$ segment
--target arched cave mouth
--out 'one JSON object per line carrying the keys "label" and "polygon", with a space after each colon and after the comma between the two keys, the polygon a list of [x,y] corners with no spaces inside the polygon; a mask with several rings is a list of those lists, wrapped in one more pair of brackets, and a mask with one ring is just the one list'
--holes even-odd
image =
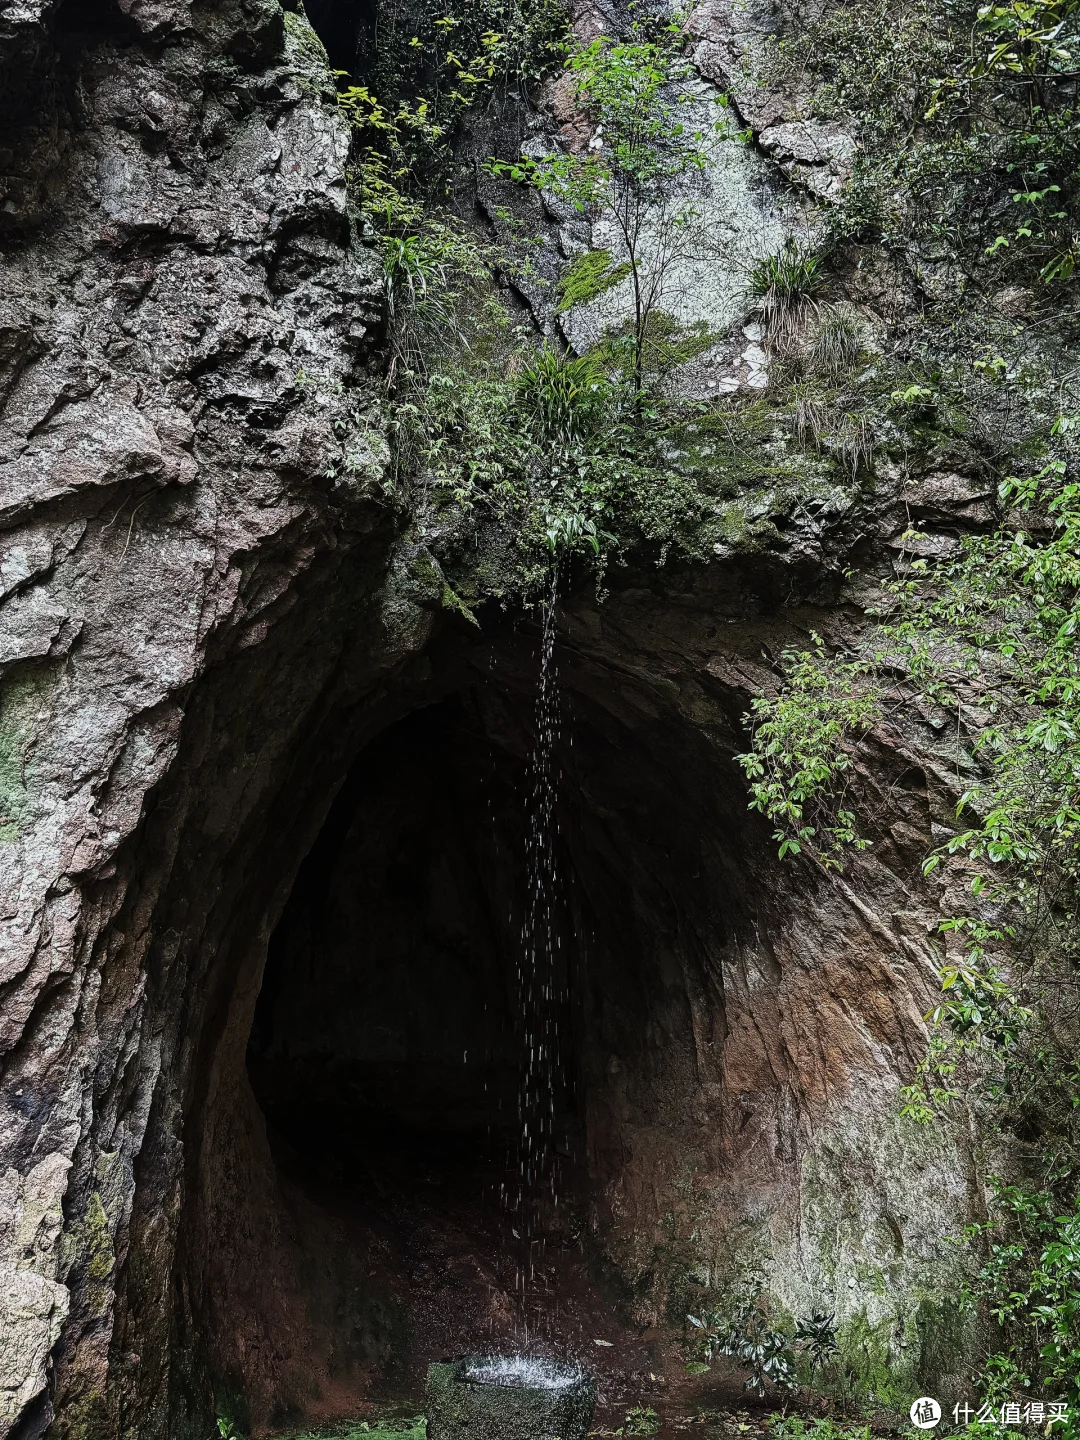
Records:
{"label": "arched cave mouth", "polygon": [[565,654],[554,824],[559,879],[555,909],[561,1063],[554,1096],[559,1205],[543,1204],[530,1248],[515,1207],[523,1036],[520,986],[537,653],[519,638],[509,653],[485,646],[432,681],[434,697],[375,736],[359,754],[299,872],[271,940],[247,1052],[247,1068],[300,1251],[307,1312],[329,1338],[330,1381],[343,1389],[414,1386],[430,1358],[480,1347],[530,1343],[605,1360],[592,1343],[624,1325],[646,1370],[657,1364],[654,1335],[638,1322],[656,1274],[641,1260],[666,1222],[651,1209],[690,1154],[686,1129],[698,1125],[701,1090],[716,1081],[726,1028],[721,957],[747,918],[748,871],[759,848],[732,753],[625,674]]}

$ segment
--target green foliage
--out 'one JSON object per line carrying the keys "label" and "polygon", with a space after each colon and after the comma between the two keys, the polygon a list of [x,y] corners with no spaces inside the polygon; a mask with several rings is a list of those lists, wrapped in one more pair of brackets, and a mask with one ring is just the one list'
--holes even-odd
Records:
{"label": "green foliage", "polygon": [[773,44],[762,66],[762,78],[773,83],[801,83],[816,87],[815,112],[853,121],[860,136],[853,177],[832,217],[839,236],[943,244],[969,275],[991,272],[982,279],[1013,277],[1059,283],[1072,278],[1078,260],[1077,204],[1080,199],[1080,135],[1075,84],[1079,0],[1022,0],[976,9],[962,2],[878,0],[870,5],[850,6],[833,1],[797,40]]}
{"label": "green foliage", "polygon": [[568,459],[573,448],[597,432],[616,397],[613,384],[602,368],[596,355],[578,357],[546,345],[532,356],[516,380],[517,393],[530,430],[541,445],[554,447],[562,459]]}
{"label": "green foliage", "polygon": [[286,1436],[282,1440],[425,1440],[427,1432],[426,1420],[423,1415],[389,1415],[368,1419],[334,1423],[312,1430],[307,1430]]}
{"label": "green foliage", "polygon": [[855,836],[853,812],[845,805],[854,748],[881,715],[880,689],[870,678],[870,665],[862,659],[842,660],[827,654],[822,638],[813,633],[811,650],[800,652],[786,651],[782,659],[783,685],[776,697],[759,696],[751,703],[751,749],[737,758],[751,784],[751,806],[775,824],[780,857],[806,852],[827,868],[842,868],[843,847],[865,848],[867,842]]}
{"label": "green foliage", "polygon": [[739,1300],[731,1314],[717,1309],[699,1316],[687,1315],[688,1322],[699,1332],[701,1353],[707,1362],[720,1354],[731,1355],[750,1372],[744,1382],[745,1388],[755,1393],[764,1393],[770,1383],[783,1391],[796,1389],[796,1361],[791,1338],[787,1331],[775,1326],[759,1291]]}
{"label": "green foliage", "polygon": [[1045,1189],[991,1180],[992,1199],[988,1221],[970,1227],[966,1237],[982,1246],[987,1257],[967,1297],[968,1303],[981,1303],[1012,1342],[1006,1351],[993,1356],[982,1379],[983,1393],[993,1401],[1007,1400],[1025,1392],[1065,1400],[1074,1410],[1080,1403],[1080,1198],[1075,1198],[1064,1215],[1054,1194]]}
{"label": "green foliage", "polygon": [[464,115],[500,86],[529,86],[563,63],[569,33],[567,12],[559,0],[531,0],[525,7],[512,0],[479,0],[455,15],[434,4],[388,0],[379,6],[372,72],[359,83],[342,73],[339,102],[357,132],[357,176],[363,209],[378,218],[393,192],[426,205],[445,195],[450,176],[453,144]]}
{"label": "green foliage", "polygon": [[809,1362],[812,1370],[817,1370],[836,1353],[838,1348],[834,1314],[815,1310],[811,1315],[800,1320],[796,1327],[794,1339],[796,1347],[802,1350]]}
{"label": "green foliage", "polygon": [[356,132],[352,177],[359,209],[379,244],[383,259],[390,328],[389,386],[421,382],[433,347],[468,348],[476,330],[476,312],[496,270],[506,259],[439,207],[451,184],[453,144],[463,116],[500,85],[528,85],[562,62],[567,45],[567,14],[558,0],[533,0],[524,8],[513,0],[482,0],[459,16],[423,4],[406,8],[396,0],[379,6],[375,68],[362,84],[343,74],[337,102]]}
{"label": "green foliage", "polygon": [[807,504],[837,504],[840,491],[821,461],[806,462],[796,445],[777,441],[791,425],[791,396],[780,390],[761,400],[719,405],[661,400],[648,388],[638,396],[625,370],[602,344],[583,357],[542,347],[508,326],[501,342],[446,354],[433,344],[423,385],[396,403],[397,450],[444,526],[454,524],[498,540],[500,560],[489,550],[452,582],[470,605],[483,594],[506,597],[538,586],[552,548],[575,552],[595,566],[599,574],[629,546],[639,546],[662,564],[669,554],[701,560],[711,558],[718,544],[750,549],[784,542],[772,517]]}
{"label": "green foliage", "polygon": [[829,1417],[806,1418],[785,1415],[770,1417],[769,1432],[773,1440],[871,1440],[871,1431],[868,1425],[841,1422]]}
{"label": "green foliage", "polygon": [[635,1406],[628,1411],[624,1423],[616,1433],[627,1436],[656,1436],[660,1430],[660,1420],[655,1410],[650,1407],[640,1406]]}
{"label": "green foliage", "polygon": [[837,1351],[837,1342],[833,1316],[818,1312],[798,1322],[792,1335],[788,1328],[775,1324],[759,1285],[755,1285],[731,1306],[714,1309],[697,1316],[688,1315],[687,1320],[696,1333],[703,1364],[709,1364],[718,1354],[733,1355],[749,1372],[744,1384],[748,1390],[762,1394],[770,1383],[781,1390],[792,1391],[797,1388],[796,1370],[799,1353],[807,1359],[812,1372]]}
{"label": "green foliage", "polygon": [[[1002,523],[985,533],[969,535],[943,560],[925,560],[915,531],[865,649],[842,681],[819,645],[798,664],[785,659],[787,676],[778,696],[756,702],[752,751],[743,760],[753,781],[751,804],[780,818],[778,837],[800,839],[807,806],[839,813],[850,763],[841,758],[873,712],[860,706],[889,687],[898,706],[914,698],[955,737],[958,790],[955,830],[924,862],[928,877],[948,866],[970,893],[970,908],[942,921],[941,999],[926,1017],[932,1031],[927,1051],[900,1100],[903,1116],[924,1124],[961,1105],[978,1116],[980,1133],[999,1131],[1026,1163],[1023,1183],[995,1182],[991,1219],[966,1234],[987,1256],[969,1300],[998,1325],[999,1338],[987,1372],[1007,1398],[1076,1394],[1080,1133],[1080,698],[1080,485],[1074,480],[1076,420],[1060,415],[1044,437],[1042,464],[1001,484]],[[940,402],[935,389],[917,382],[893,393],[894,403],[916,413]],[[836,848],[856,842],[853,818],[832,831]]]}
{"label": "green foliage", "polygon": [[468,300],[477,296],[489,280],[496,256],[467,230],[452,221],[433,215],[423,217],[415,231],[400,233],[388,228],[380,240],[386,286],[390,347],[388,379],[392,388],[403,372],[413,376],[422,375],[434,346],[468,348],[471,341],[467,320]]}
{"label": "green foliage", "polygon": [[977,912],[945,921],[943,931],[963,943],[964,958],[942,969],[942,1000],[928,1018],[934,1028],[930,1050],[904,1097],[904,1112],[923,1123],[961,1102],[982,1112],[987,1122],[1012,1135],[1037,1125],[1039,1144],[1031,1180],[1019,1186],[996,1183],[991,1221],[967,1233],[987,1245],[988,1258],[972,1294],[1001,1326],[1002,1347],[992,1362],[1016,1393],[1077,1393],[1076,1305],[1080,1126],[1078,919],[1080,915],[1080,662],[1074,637],[1080,610],[1080,488],[1073,479],[1075,420],[1062,415],[1051,428],[1049,459],[1032,475],[1003,482],[1004,523],[991,534],[967,538],[955,559],[933,566],[915,559],[894,588],[894,603],[882,627],[890,653],[937,706],[954,712],[976,775],[957,802],[958,830],[925,861],[929,875],[944,865],[962,866]]}
{"label": "green foliage", "polygon": [[605,527],[627,463],[624,452],[628,404],[620,386],[607,375],[594,357],[577,357],[547,347],[512,354],[507,374],[493,375],[490,366],[480,362],[471,373],[458,363],[430,373],[422,393],[413,402],[409,423],[417,464],[436,505],[449,503],[513,537],[518,582],[525,591],[540,580],[551,554],[579,551],[594,556],[614,538]]}
{"label": "green foliage", "polygon": [[[957,815],[976,817],[978,822],[955,835],[927,864],[928,874],[948,855],[965,854],[980,865],[994,867],[1010,862],[1073,880],[1080,811],[1080,777],[1073,748],[1080,733],[1080,659],[1074,638],[1080,618],[1080,486],[1068,479],[1068,460],[1056,457],[1030,479],[1005,481],[1001,499],[1014,507],[1007,524],[989,535],[968,537],[955,560],[931,568],[925,561],[913,560],[910,578],[896,585],[896,614],[885,627],[886,638],[919,683],[947,708],[977,703],[986,707],[973,749],[987,767],[987,776],[962,794]],[[1076,422],[1063,418],[1056,423],[1055,435],[1069,449]],[[987,869],[975,881],[975,894],[993,884]]]}
{"label": "green foliage", "polygon": [[[681,116],[679,87],[695,73],[682,54],[684,35],[674,23],[647,23],[635,18],[622,38],[603,36],[575,46],[568,61],[578,103],[595,123],[594,139],[583,153],[557,150],[539,159],[524,155],[514,162],[491,162],[491,173],[549,191],[581,212],[606,216],[614,222],[623,247],[618,264],[609,272],[610,252],[601,250],[602,260],[581,259],[571,273],[586,286],[587,298],[594,299],[603,291],[587,287],[607,274],[605,289],[616,283],[612,273],[632,279],[634,310],[630,369],[636,391],[642,389],[644,348],[651,317],[662,301],[665,278],[690,239],[698,214],[680,194],[681,181],[704,167],[706,131],[689,129]],[[569,299],[564,290],[563,309],[586,298]]]}

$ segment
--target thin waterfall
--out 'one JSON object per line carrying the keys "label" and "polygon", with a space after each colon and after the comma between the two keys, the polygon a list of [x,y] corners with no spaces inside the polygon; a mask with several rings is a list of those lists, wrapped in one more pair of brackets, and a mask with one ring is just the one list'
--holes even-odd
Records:
{"label": "thin waterfall", "polygon": [[563,1080],[559,1014],[565,1010],[565,966],[559,963],[557,835],[555,754],[562,726],[555,643],[555,620],[559,570],[553,561],[542,609],[540,668],[534,711],[535,728],[530,763],[525,855],[526,901],[517,970],[525,1049],[519,1093],[518,1216],[522,1254],[519,1278],[522,1288],[536,1277],[536,1265],[542,1257],[544,1209],[559,1202],[559,1170],[555,1131],[556,1098]]}

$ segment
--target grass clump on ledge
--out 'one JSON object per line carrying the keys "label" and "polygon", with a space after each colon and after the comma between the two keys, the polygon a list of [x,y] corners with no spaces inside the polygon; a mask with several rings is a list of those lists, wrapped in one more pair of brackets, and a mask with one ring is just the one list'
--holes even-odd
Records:
{"label": "grass clump on ledge", "polygon": [[825,281],[823,257],[789,239],[779,251],[756,262],[752,268],[749,281],[749,291],[757,300],[770,348],[778,352],[790,350],[800,334],[808,314],[816,309],[816,299],[823,289]]}

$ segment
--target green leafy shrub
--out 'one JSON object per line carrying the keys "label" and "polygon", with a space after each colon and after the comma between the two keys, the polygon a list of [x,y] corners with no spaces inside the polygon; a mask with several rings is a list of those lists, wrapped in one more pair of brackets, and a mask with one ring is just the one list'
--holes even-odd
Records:
{"label": "green leafy shrub", "polygon": [[732,1355],[749,1371],[744,1387],[762,1394],[770,1383],[785,1392],[797,1389],[797,1363],[799,1355],[805,1356],[812,1373],[837,1352],[837,1340],[833,1315],[817,1311],[797,1323],[792,1334],[788,1328],[774,1324],[759,1284],[755,1285],[731,1306],[715,1308],[699,1316],[688,1315],[687,1320],[697,1333],[699,1350],[706,1365],[719,1354]]}
{"label": "green leafy shrub", "polygon": [[643,1406],[636,1406],[629,1409],[623,1424],[617,1433],[627,1436],[654,1436],[658,1434],[660,1429],[660,1420],[654,1408]]}
{"label": "green leafy shrub", "polygon": [[740,1300],[730,1313],[720,1310],[711,1311],[699,1316],[687,1315],[688,1322],[699,1332],[701,1351],[707,1362],[721,1354],[734,1356],[749,1372],[744,1382],[745,1388],[756,1393],[764,1393],[770,1383],[783,1391],[796,1389],[796,1360],[791,1337],[785,1330],[775,1327],[759,1291]]}
{"label": "green leafy shrub", "polygon": [[855,836],[855,814],[847,807],[846,796],[853,749],[880,716],[880,687],[872,680],[870,663],[861,659],[843,660],[827,654],[821,636],[811,635],[812,648],[804,652],[786,651],[782,659],[783,685],[775,697],[758,696],[750,712],[751,749],[737,758],[750,782],[751,806],[775,824],[780,857],[806,852],[827,868],[841,868],[844,847],[864,848],[868,842]]}
{"label": "green leafy shrub", "polygon": [[533,355],[516,377],[516,387],[527,422],[540,440],[567,446],[575,444],[594,432],[617,399],[614,386],[594,354],[578,357],[545,345]]}
{"label": "green leafy shrub", "polygon": [[805,1417],[781,1415],[769,1417],[769,1434],[776,1440],[871,1440],[871,1431],[869,1425],[839,1421],[831,1417]]}
{"label": "green leafy shrub", "polygon": [[383,233],[380,240],[386,287],[390,348],[387,378],[391,389],[406,375],[421,376],[428,367],[428,357],[438,348],[450,345],[467,349],[471,342],[467,300],[478,295],[489,281],[495,256],[470,233],[453,222],[425,216],[415,231]]}
{"label": "green leafy shrub", "polygon": [[797,1323],[793,1342],[806,1356],[812,1371],[816,1371],[837,1352],[838,1346],[834,1313],[815,1311],[809,1316],[804,1318]]}
{"label": "green leafy shrub", "polygon": [[357,132],[357,177],[365,211],[377,219],[384,209],[388,190],[427,206],[445,197],[451,174],[454,142],[465,114],[498,88],[516,84],[525,89],[562,65],[567,49],[570,19],[560,0],[532,0],[525,6],[510,0],[476,0],[455,13],[438,4],[385,0],[377,8],[375,41],[368,74],[361,77],[340,76],[339,102]]}

